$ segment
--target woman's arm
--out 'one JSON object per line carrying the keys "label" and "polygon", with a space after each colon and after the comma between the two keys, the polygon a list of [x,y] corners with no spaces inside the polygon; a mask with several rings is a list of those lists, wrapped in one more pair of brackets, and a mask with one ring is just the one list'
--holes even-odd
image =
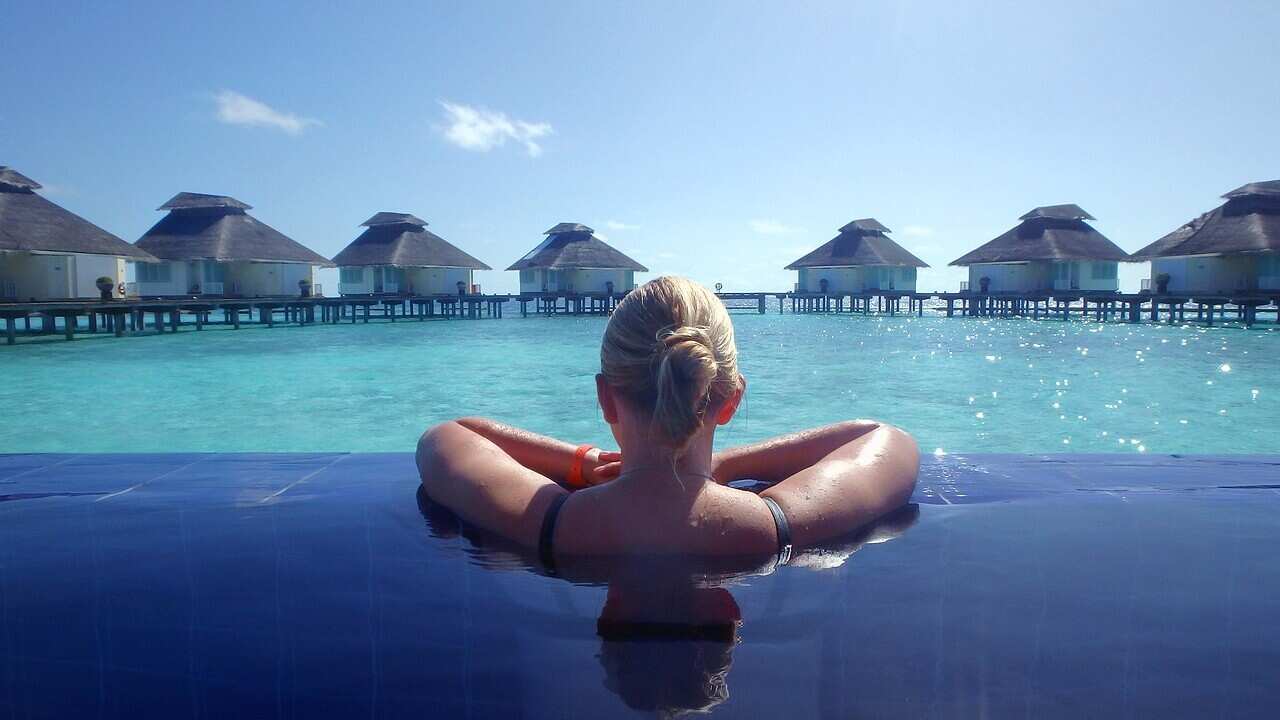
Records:
{"label": "woman's arm", "polygon": [[[576,445],[484,418],[467,417],[456,420],[457,424],[488,440],[508,454],[511,458],[521,465],[561,484],[566,484],[575,460]],[[593,485],[615,478],[620,468],[621,454],[594,448],[584,456],[582,464],[582,478],[588,484]]]}
{"label": "woman's arm", "polygon": [[445,506],[468,522],[508,537],[528,547],[536,547],[542,522],[548,508],[555,498],[566,494],[565,490],[544,476],[522,465],[494,442],[454,421],[440,424],[425,432],[418,444],[416,458],[422,486],[432,500]]}
{"label": "woman's arm", "polygon": [[881,427],[881,423],[865,420],[850,420],[768,439],[760,442],[723,451],[713,456],[713,476],[718,483],[725,484],[738,480],[755,480],[768,483],[777,483],[813,465],[821,458],[848,443]]}
{"label": "woman's arm", "polygon": [[918,449],[912,437],[895,427],[868,421],[848,421],[771,440],[718,454],[714,460],[713,475],[722,482],[748,478],[777,483],[760,494],[773,498],[781,507],[790,523],[794,544],[804,546],[847,533],[905,504],[914,489],[919,463]]}
{"label": "woman's arm", "polygon": [[[566,443],[481,418],[465,418],[435,426],[422,435],[417,448],[416,461],[423,487],[431,499],[445,506],[469,522],[511,538],[529,547],[536,546],[543,518],[552,501],[567,491],[552,480],[563,481],[569,474],[576,448]],[[597,484],[617,475],[621,455],[597,450],[589,452],[583,463],[583,479],[589,484]]]}

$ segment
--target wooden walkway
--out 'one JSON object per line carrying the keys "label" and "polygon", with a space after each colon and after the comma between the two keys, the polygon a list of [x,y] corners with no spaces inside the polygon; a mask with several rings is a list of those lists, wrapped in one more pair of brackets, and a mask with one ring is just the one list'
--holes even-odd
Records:
{"label": "wooden walkway", "polygon": [[588,292],[582,293],[561,291],[553,292],[523,293],[512,298],[520,304],[521,317],[526,317],[531,313],[545,315],[609,315],[621,300],[625,297],[626,293],[598,293]]}
{"label": "wooden walkway", "polygon": [[398,319],[461,318],[500,318],[510,295],[433,295],[423,296],[278,297],[249,299],[192,297],[178,298],[154,298],[101,301],[94,300],[0,303],[0,318],[4,321],[6,344],[15,344],[21,322],[23,332],[29,334],[63,334],[68,341],[74,339],[77,333],[111,333],[118,337],[151,329],[158,333],[176,332],[186,325],[201,331],[210,324],[228,325],[238,330],[244,323],[274,326],[277,322],[303,325],[317,323],[368,322],[372,319],[394,322]]}
{"label": "wooden walkway", "polygon": [[1194,311],[1194,320],[1211,326],[1218,322],[1238,322],[1249,327],[1269,313],[1275,322],[1280,323],[1280,292],[1253,293],[1236,295],[1206,295],[1192,294],[1176,295],[1064,292],[1013,294],[939,293],[932,296],[945,305],[946,316],[993,317],[1022,317],[1069,320],[1073,318],[1136,323],[1143,321],[1176,323],[1188,321],[1190,312]]}
{"label": "wooden walkway", "polygon": [[[894,315],[905,312],[923,315],[924,302],[935,296],[928,294],[888,291],[873,291],[862,293],[748,292],[721,292],[716,294],[730,310],[753,310],[760,314],[767,313],[769,299],[776,299],[779,313],[785,312],[789,302],[790,312],[799,314],[822,313],[852,313],[869,314],[873,312]],[[905,298],[906,310],[902,309]]]}
{"label": "wooden walkway", "polygon": [[[7,344],[15,344],[18,334],[63,334],[68,341],[80,333],[121,335],[152,330],[161,334],[192,326],[198,331],[211,324],[240,328],[243,324],[328,324],[444,318],[501,318],[506,302],[519,302],[521,315],[609,315],[626,294],[561,292],[513,295],[474,295],[223,298],[202,297],[0,303]],[[716,293],[730,309],[767,313],[770,299],[776,300],[779,313],[812,314],[924,314],[926,306],[949,317],[1019,317],[1037,319],[1180,323],[1192,321],[1208,324],[1235,322],[1247,327],[1267,319],[1280,325],[1280,292],[1233,295],[1175,295],[1063,292],[1043,293],[933,293],[875,291],[863,293],[800,293],[794,292]]]}
{"label": "wooden walkway", "polygon": [[1248,327],[1269,315],[1280,324],[1280,292],[1263,292],[1235,295],[1090,293],[1073,291],[1057,292],[983,294],[974,292],[942,293],[894,292],[844,293],[778,293],[779,313],[788,299],[792,313],[881,313],[893,315],[902,312],[902,300],[906,300],[906,313],[922,316],[927,302],[948,317],[1019,317],[1069,320],[1073,318],[1136,323],[1143,321],[1177,323],[1192,320],[1210,325],[1220,322],[1238,322]]}

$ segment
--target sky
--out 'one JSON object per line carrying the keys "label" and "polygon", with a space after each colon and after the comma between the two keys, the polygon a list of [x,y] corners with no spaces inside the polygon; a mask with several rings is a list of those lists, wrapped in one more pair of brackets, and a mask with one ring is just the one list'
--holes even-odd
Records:
{"label": "sky", "polygon": [[[965,272],[946,264],[1011,227],[1030,208],[1073,201],[1096,217],[1095,228],[1131,252],[1220,203],[1219,195],[1247,182],[1280,178],[1280,2],[716,2],[198,3],[37,3],[0,0],[6,61],[0,68],[0,161],[44,184],[44,195],[131,242],[162,217],[155,209],[180,190],[231,195],[254,206],[254,216],[330,258],[360,233],[359,224],[377,211],[409,212],[427,220],[432,231],[496,268],[476,275],[485,292],[514,292],[517,273],[503,272],[558,222],[582,222],[654,272],[680,274],[733,291],[785,291],[796,279],[784,266],[829,239],[849,220],[873,216],[893,230],[891,237],[934,267],[920,272],[919,290],[957,290]],[[1135,290],[1145,266],[1122,267],[1122,289]],[[336,290],[332,270],[320,282]]]}

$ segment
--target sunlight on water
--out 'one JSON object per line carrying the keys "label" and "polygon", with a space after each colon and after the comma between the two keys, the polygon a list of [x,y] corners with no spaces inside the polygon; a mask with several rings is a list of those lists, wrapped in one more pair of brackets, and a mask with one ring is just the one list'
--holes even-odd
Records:
{"label": "sunlight on water", "polygon": [[[595,405],[593,380],[604,319],[561,317],[295,328],[189,331],[170,336],[52,342],[0,350],[6,384],[0,395],[7,419],[0,426],[0,451],[92,452],[227,451],[409,451],[425,426],[460,415],[483,414],[579,442],[610,442]],[[748,400],[721,440],[734,444],[849,417],[875,417],[898,424],[916,435],[924,452],[1082,452],[1227,453],[1280,452],[1275,426],[1280,419],[1280,378],[1274,362],[1280,339],[1277,331],[997,319],[891,318],[736,314],[742,368],[749,380]]]}

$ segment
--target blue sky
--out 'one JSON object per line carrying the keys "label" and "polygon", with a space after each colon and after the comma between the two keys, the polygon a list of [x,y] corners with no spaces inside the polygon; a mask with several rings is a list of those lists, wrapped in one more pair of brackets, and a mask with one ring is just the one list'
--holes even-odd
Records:
{"label": "blue sky", "polygon": [[[945,264],[1008,228],[1033,206],[1075,201],[1094,215],[1099,230],[1131,252],[1218,203],[1218,195],[1246,182],[1280,178],[1280,3],[1001,3],[997,2],[753,3],[512,2],[321,4],[47,4],[1,0],[7,61],[0,69],[0,160],[46,185],[49,197],[132,242],[161,217],[154,209],[180,190],[232,195],[255,206],[255,216],[329,257],[358,235],[358,224],[378,210],[411,212],[429,221],[431,229],[498,269],[478,277],[487,292],[514,290],[514,273],[501,272],[558,221],[586,222],[653,271],[678,273],[736,290],[785,290],[795,278],[782,267],[829,238],[849,219],[874,216],[895,231],[893,237],[935,267],[920,274],[921,290],[956,289],[963,274]],[[1122,274],[1125,286],[1136,287],[1137,266]]]}

